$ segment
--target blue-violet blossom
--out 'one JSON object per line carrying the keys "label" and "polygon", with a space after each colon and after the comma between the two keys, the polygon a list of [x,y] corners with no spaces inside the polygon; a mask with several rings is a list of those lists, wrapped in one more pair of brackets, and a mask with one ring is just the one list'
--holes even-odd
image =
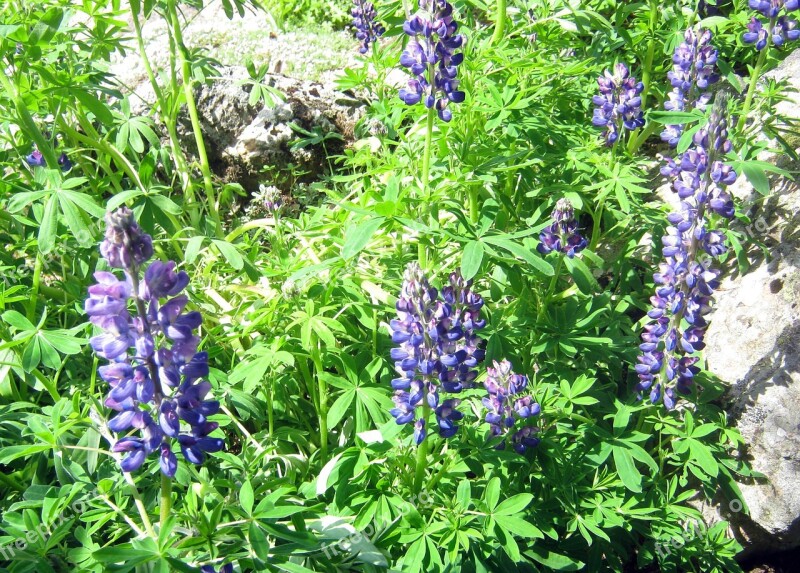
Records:
{"label": "blue-violet blossom", "polygon": [[399,377],[392,380],[394,408],[390,412],[398,424],[415,423],[414,437],[417,444],[421,443],[427,435],[425,415],[419,416],[417,408],[434,410],[440,435],[448,438],[457,432],[457,423],[464,415],[456,409],[461,401],[451,398],[440,400],[440,389],[448,393],[456,394],[471,386],[477,374],[475,368],[485,355],[480,339],[475,332],[486,325],[479,315],[484,302],[481,297],[470,289],[471,283],[455,272],[450,275],[449,284],[440,291],[431,286],[417,263],[412,263],[406,270],[400,296],[396,304],[398,317],[390,322],[393,343],[399,345],[390,352]]}
{"label": "blue-violet blossom", "polygon": [[519,396],[526,388],[528,384],[527,376],[515,374],[509,361],[504,360],[499,363],[495,360],[492,367],[487,367],[487,378],[484,384],[489,396],[482,398],[482,403],[488,410],[484,420],[491,426],[491,436],[506,436],[506,439],[498,444],[497,449],[504,449],[507,440],[518,453],[524,453],[526,449],[538,445],[540,440],[536,435],[539,431],[537,427],[527,425],[511,433],[517,422],[522,421],[538,415],[541,410],[540,405],[529,395]]}
{"label": "blue-violet blossom", "polygon": [[[673,88],[664,104],[665,110],[687,112],[693,109],[705,110],[706,106],[711,99],[711,95],[706,89],[720,79],[716,71],[717,51],[711,44],[712,32],[702,29],[697,32],[690,28],[684,33],[684,41],[673,51],[673,70],[667,74]],[[661,135],[662,139],[673,147],[677,146],[683,130],[681,125],[667,125]]]}
{"label": "blue-violet blossom", "polygon": [[574,218],[573,208],[569,200],[562,198],[557,203],[552,213],[551,217],[554,222],[542,230],[540,234],[540,242],[536,249],[542,254],[547,254],[553,251],[560,252],[572,258],[587,246],[587,240],[577,232],[578,223]]}
{"label": "blue-violet blossom", "polygon": [[358,51],[362,54],[366,54],[369,50],[370,43],[375,43],[379,37],[384,34],[385,29],[381,23],[376,21],[377,14],[372,2],[368,2],[364,0],[353,0],[354,6],[351,11],[353,18],[352,24],[355,31],[355,37],[362,43]]}
{"label": "blue-violet blossom", "polygon": [[761,51],[767,46],[770,39],[775,46],[782,46],[786,40],[793,41],[800,38],[800,31],[797,27],[797,21],[787,16],[788,12],[799,10],[800,0],[749,0],[749,7],[759,12],[769,20],[766,25],[759,19],[753,16],[747,26],[748,31],[743,34],[743,42],[755,45],[756,50]]}
{"label": "blue-violet blossom", "polygon": [[453,6],[445,0],[419,0],[419,11],[408,19],[404,24],[403,29],[411,38],[401,56],[400,63],[411,71],[413,78],[408,81],[408,86],[399,91],[399,97],[408,105],[414,105],[422,101],[427,108],[435,108],[440,119],[446,122],[451,120],[452,114],[448,107],[449,102],[460,103],[465,100],[465,93],[459,90],[459,82],[456,78],[458,65],[463,62],[463,53],[454,51],[463,45],[464,37],[457,33],[458,25],[452,18]]}
{"label": "blue-violet blossom", "polygon": [[736,172],[720,160],[731,149],[725,116],[725,98],[718,95],[709,122],[692,137],[694,145],[675,161],[671,159],[661,172],[672,179],[674,190],[681,199],[680,210],[667,216],[670,224],[662,238],[664,261],[655,275],[656,291],[651,300],[653,307],[647,314],[651,320],[644,328],[636,370],[639,380],[636,390],[639,395],[647,391],[653,404],[662,399],[668,409],[675,408],[679,394],[691,393],[694,376],[699,372],[697,352],[704,348],[703,340],[707,323],[705,317],[711,310],[711,297],[718,284],[719,271],[711,267],[710,261],[701,259],[700,255],[703,250],[711,260],[727,252],[722,231],[709,229],[708,216],[712,213],[728,219],[734,216],[734,205],[726,187],[737,179]]}
{"label": "blue-violet blossom", "polygon": [[[144,268],[145,263],[153,256],[152,238],[139,227],[129,209],[124,207],[106,215],[105,239],[100,246],[101,254],[112,268],[123,270],[125,277],[122,281],[112,272],[99,271],[94,274],[98,284],[90,286],[85,308],[91,322],[105,332],[89,339],[94,352],[110,363],[99,368],[99,374],[112,387],[104,404],[118,413],[107,423],[110,430],[124,434],[112,447],[112,451],[126,454],[119,463],[123,472],[132,472],[139,468],[151,452],[158,452],[161,470],[168,478],[175,475],[178,460],[172,450],[173,441],[177,441],[185,459],[194,464],[202,464],[206,453],[221,451],[224,440],[209,436],[219,425],[207,419],[219,410],[219,402],[205,399],[212,387],[205,378],[209,372],[207,352],[196,352],[200,340],[194,331],[200,326],[202,318],[199,312],[184,312],[189,299],[181,293],[190,280],[184,271],[175,272],[176,262],[153,261]],[[135,316],[129,312],[129,302],[134,303]]]}
{"label": "blue-violet blossom", "polygon": [[619,139],[622,128],[632,130],[641,127],[645,124],[643,113],[641,109],[641,99],[640,95],[644,88],[643,83],[638,81],[631,75],[627,66],[621,62],[615,65],[613,74],[607,70],[597,80],[600,94],[593,97],[593,103],[596,107],[593,114],[592,122],[594,126],[605,128],[604,134],[607,145],[611,146]]}

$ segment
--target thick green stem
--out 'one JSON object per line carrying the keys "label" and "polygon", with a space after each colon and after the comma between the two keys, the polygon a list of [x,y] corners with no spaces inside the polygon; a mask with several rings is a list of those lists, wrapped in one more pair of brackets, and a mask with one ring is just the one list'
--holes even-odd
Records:
{"label": "thick green stem", "polygon": [[169,517],[172,505],[171,506],[172,480],[162,473],[161,475],[160,516],[160,525],[163,527]]}
{"label": "thick green stem", "polygon": [[589,247],[590,251],[594,252],[599,241],[600,231],[600,227],[604,210],[605,196],[599,204],[593,218],[593,224],[591,240]]}
{"label": "thick green stem", "polygon": [[741,132],[744,128],[752,103],[753,98],[756,90],[761,71],[766,61],[768,51],[770,46],[772,34],[775,22],[775,18],[771,18],[769,25],[769,31],[767,35],[767,43],[760,53],[755,67],[752,72],[743,108],[736,126],[737,131]]}
{"label": "thick green stem", "polygon": [[27,311],[27,317],[30,322],[35,323],[37,303],[41,280],[41,275],[43,267],[43,261],[40,252],[37,250],[33,274],[31,291]]}
{"label": "thick green stem", "polygon": [[184,94],[195,140],[206,194],[206,202],[215,230],[215,234],[218,238],[222,238],[223,234],[211,172],[203,135],[193,91],[193,81],[187,48],[184,43],[175,1],[170,0],[169,9],[173,35],[177,46],[178,55],[180,60]]}
{"label": "thick green stem", "polygon": [[[141,25],[137,14],[131,5],[131,14],[140,53],[146,73],[156,96],[160,116],[167,129],[172,149],[172,157],[182,182],[185,204],[192,215],[197,210],[191,178],[186,159],[180,146],[175,119],[168,106],[162,89],[157,80],[146,52]],[[192,218],[193,222],[199,221],[199,212]]]}
{"label": "thick green stem", "polygon": [[14,86],[5,73],[0,73],[0,83],[14,103],[22,127],[27,135],[33,139],[38,149],[41,153],[46,162],[48,168],[59,170],[58,159],[52,146],[47,140],[39,129],[29,112],[24,102],[17,92]]}
{"label": "thick green stem", "polygon": [[479,196],[479,189],[477,185],[471,185],[468,189],[469,201],[469,205],[470,219],[473,224],[477,223],[479,218],[479,206],[478,202]]}
{"label": "thick green stem", "polygon": [[415,473],[413,489],[415,494],[418,494],[422,489],[427,466],[427,456],[429,449],[430,438],[427,434],[429,430],[428,420],[431,409],[426,399],[423,399],[423,408],[422,419],[425,423],[424,428],[426,435],[424,439],[417,449],[415,468]]}
{"label": "thick green stem", "polygon": [[537,319],[537,322],[541,320],[550,302],[558,282],[563,264],[565,254],[559,252],[559,257],[556,266],[554,274],[551,280],[545,295],[542,299],[540,303]]}
{"label": "thick green stem", "polygon": [[324,372],[319,349],[319,341],[316,336],[313,336],[311,342],[312,343],[311,354],[312,361],[314,365],[317,384],[318,410],[318,415],[320,438],[320,452],[323,463],[327,461],[328,453],[328,387],[323,374]]}
{"label": "thick green stem", "polygon": [[495,27],[493,35],[491,39],[491,44],[494,45],[498,44],[504,36],[507,17],[507,0],[497,0],[497,9],[495,19]]}
{"label": "thick green stem", "polygon": [[436,112],[433,108],[427,109],[427,118],[422,168],[422,183],[423,195],[430,214],[430,218],[432,222],[438,223],[438,206],[430,197],[430,181],[429,181],[432,146],[432,138]]}
{"label": "thick green stem", "polygon": [[655,52],[656,38],[655,34],[656,22],[659,11],[659,3],[654,0],[650,0],[650,13],[649,30],[650,36],[643,69],[642,74],[642,82],[644,86],[641,96],[641,109],[646,109],[646,103],[651,84],[650,80],[652,72],[653,61]]}

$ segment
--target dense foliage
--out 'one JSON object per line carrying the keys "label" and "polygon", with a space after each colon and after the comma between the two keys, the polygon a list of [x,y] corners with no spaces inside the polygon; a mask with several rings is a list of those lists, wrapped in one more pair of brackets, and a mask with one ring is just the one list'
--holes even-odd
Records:
{"label": "dense foliage", "polygon": [[[702,369],[703,340],[720,274],[748,266],[749,237],[730,228],[730,221],[750,221],[726,187],[744,176],[763,195],[770,193],[766,171],[782,171],[755,158],[771,144],[790,154],[792,135],[773,108],[782,98],[779,84],[757,81],[783,58],[797,36],[797,1],[750,2],[503,0],[353,2],[353,64],[337,82],[367,103],[353,143],[331,161],[333,172],[313,186],[322,199],[290,210],[294,176],[266,173],[263,191],[242,193],[211,171],[193,89],[219,75],[213,54],[185,46],[185,16],[203,0],[11,0],[1,9],[0,230],[5,247],[0,253],[0,572],[247,571],[736,571],[737,546],[723,522],[705,527],[697,503],[716,498],[733,511],[745,511],[736,481],[753,476],[740,455],[742,441],[718,403],[725,386]],[[108,71],[111,57],[122,51],[143,61],[155,94],[146,114],[136,115]],[[275,21],[336,23],[336,3],[269,1]],[[143,22],[162,20],[170,51],[167,70],[151,67],[142,34]],[[268,107],[281,98],[252,64],[251,104]],[[245,0],[221,0],[231,19],[263,7]],[[652,191],[666,180],[677,200],[670,207]],[[326,142],[320,134],[308,133],[309,145]]]}

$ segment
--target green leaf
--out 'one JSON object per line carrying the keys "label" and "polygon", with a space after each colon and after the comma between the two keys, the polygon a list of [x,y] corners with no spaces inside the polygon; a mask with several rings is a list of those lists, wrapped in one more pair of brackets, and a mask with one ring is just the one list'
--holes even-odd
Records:
{"label": "green leaf", "polygon": [[525,538],[536,538],[543,539],[544,535],[541,530],[525,520],[516,516],[506,515],[499,515],[494,517],[498,524],[515,535]]}
{"label": "green leaf", "polygon": [[577,571],[583,569],[585,564],[580,561],[576,561],[564,555],[558,554],[543,548],[538,548],[534,545],[523,554],[529,556],[534,560],[552,570],[559,571]]}
{"label": "green leaf", "polygon": [[4,322],[12,326],[19,331],[33,331],[37,329],[27,318],[17,311],[13,310],[8,310],[0,316]]}
{"label": "green leaf", "polygon": [[328,423],[330,429],[338,425],[349,409],[355,397],[356,392],[353,388],[346,391],[338,397],[331,407],[328,414]]}
{"label": "green leaf", "polygon": [[703,115],[698,113],[690,112],[662,111],[651,111],[648,115],[648,119],[663,125],[682,125],[696,122],[703,119]]}
{"label": "green leaf", "polygon": [[703,444],[697,440],[690,438],[687,440],[692,457],[692,461],[697,463],[708,476],[717,477],[719,470],[719,466],[710,450]]}
{"label": "green leaf", "polygon": [[484,499],[489,510],[493,512],[498,503],[500,494],[501,484],[499,477],[494,477],[488,482],[484,495]]}
{"label": "green leaf", "polygon": [[469,280],[476,275],[480,268],[484,254],[484,245],[481,241],[473,240],[466,244],[462,253],[461,272],[464,279]]}
{"label": "green leaf", "polygon": [[268,561],[269,557],[269,543],[264,533],[259,526],[257,522],[254,521],[250,523],[249,530],[249,538],[252,549],[258,558],[264,561]]}
{"label": "green leaf", "polygon": [[592,294],[601,290],[600,286],[585,263],[579,258],[575,258],[565,257],[564,259],[567,268],[580,291],[585,294]]}
{"label": "green leaf", "polygon": [[508,239],[493,236],[491,237],[485,237],[485,242],[493,244],[508,251],[517,257],[522,259],[539,272],[546,276],[553,276],[555,272],[552,266],[532,251],[513,241]]}
{"label": "green leaf", "polygon": [[366,220],[350,230],[347,234],[341,255],[343,259],[348,260],[359,254],[366,246],[373,235],[385,220],[383,217],[377,217]]}
{"label": "green leaf", "polygon": [[642,489],[641,485],[642,477],[636,467],[632,456],[628,450],[621,447],[613,447],[613,457],[618,474],[624,486],[629,490],[636,493],[640,493]]}
{"label": "green leaf", "polygon": [[244,265],[244,261],[242,255],[235,246],[223,240],[212,240],[213,243],[217,248],[221,254],[231,266],[234,270],[241,270]]}
{"label": "green leaf", "polygon": [[43,254],[47,254],[51,252],[55,246],[55,240],[57,233],[58,222],[56,205],[57,199],[55,195],[51,195],[46,202],[38,235],[38,243],[39,251]]}
{"label": "green leaf", "polygon": [[521,512],[524,508],[528,506],[533,499],[534,495],[527,493],[522,493],[513,496],[503,501],[494,509],[493,514],[498,515],[512,515]]}
{"label": "green leaf", "polygon": [[109,108],[92,93],[81,89],[73,89],[70,93],[86,108],[93,113],[100,122],[106,125],[110,125],[114,123],[114,117]]}
{"label": "green leaf", "polygon": [[769,195],[770,187],[768,178],[764,170],[748,162],[743,162],[741,165],[741,169],[748,180],[753,186],[757,192],[764,196]]}
{"label": "green leaf", "polygon": [[246,480],[242,485],[239,491],[239,498],[241,507],[247,515],[252,515],[252,511],[254,503],[254,493],[252,485],[250,481]]}

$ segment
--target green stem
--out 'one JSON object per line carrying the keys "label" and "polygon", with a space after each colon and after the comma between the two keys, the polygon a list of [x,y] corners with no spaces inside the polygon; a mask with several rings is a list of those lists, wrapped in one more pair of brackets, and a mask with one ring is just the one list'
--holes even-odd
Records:
{"label": "green stem", "polygon": [[313,336],[311,341],[312,345],[311,352],[311,356],[315,369],[315,375],[317,383],[318,405],[318,414],[320,437],[320,452],[323,463],[327,461],[328,453],[328,387],[323,374],[323,367],[319,349],[319,341],[316,336]]}
{"label": "green stem", "polygon": [[[197,210],[191,180],[191,175],[187,167],[187,163],[180,146],[180,141],[178,137],[175,119],[170,112],[163,91],[159,85],[146,52],[141,25],[137,14],[131,5],[131,14],[140,53],[146,73],[156,96],[160,116],[167,128],[172,148],[172,156],[183,185],[185,203],[191,214]],[[196,217],[192,217],[193,222],[199,219],[199,212]]]}
{"label": "green stem", "polygon": [[760,53],[755,67],[752,72],[743,108],[736,126],[737,131],[741,133],[745,125],[747,116],[750,110],[757,86],[757,83],[766,60],[771,41],[772,33],[775,22],[775,18],[771,18],[769,25],[769,31],[767,35],[767,43]]}
{"label": "green stem", "polygon": [[495,19],[495,27],[493,35],[490,42],[491,45],[495,45],[500,42],[504,35],[507,16],[507,0],[497,0],[497,7]]}
{"label": "green stem", "polygon": [[537,322],[539,322],[548,306],[559,279],[565,255],[563,253],[559,253],[559,257],[556,266],[554,274],[551,280],[545,295],[542,299],[539,309],[537,318]]}
{"label": "green stem", "polygon": [[600,202],[594,215],[593,220],[593,224],[591,241],[589,247],[590,251],[594,252],[596,248],[599,241],[600,231],[600,227],[602,219],[604,208],[605,200],[605,196]]}
{"label": "green stem", "polygon": [[[436,111],[432,108],[427,110],[427,118],[422,168],[422,183],[423,195],[426,204],[429,208],[430,218],[433,222],[438,223],[438,206],[434,202],[430,200],[430,183],[429,179],[430,171],[430,165],[432,146],[432,137]],[[432,70],[429,74],[433,75]]]}
{"label": "green stem", "polygon": [[160,522],[162,528],[170,516],[171,506],[172,480],[162,473],[161,476]]}
{"label": "green stem", "polygon": [[645,59],[645,63],[642,74],[642,82],[644,86],[641,96],[641,109],[646,109],[646,102],[650,87],[650,80],[652,72],[652,68],[655,51],[655,32],[656,22],[659,10],[659,5],[657,1],[650,0],[650,17],[649,28],[650,36]]}
{"label": "green stem", "polygon": [[479,196],[479,190],[478,185],[474,184],[468,187],[469,203],[470,219],[473,224],[478,222],[479,216],[479,206],[478,202]]}
{"label": "green stem", "polygon": [[37,303],[41,280],[41,275],[43,268],[43,261],[40,253],[37,249],[33,274],[31,291],[27,311],[27,318],[30,322],[35,323]]}
{"label": "green stem", "polygon": [[413,490],[416,495],[421,491],[426,471],[427,463],[427,456],[429,449],[430,436],[427,435],[430,430],[428,420],[431,409],[426,399],[423,399],[423,408],[422,419],[425,423],[424,427],[426,434],[425,438],[417,449],[415,468],[415,473]]}
{"label": "green stem", "polygon": [[195,139],[206,196],[206,202],[215,230],[215,235],[221,239],[223,231],[218,210],[217,201],[213,184],[211,171],[193,92],[193,81],[187,48],[184,43],[175,0],[169,0],[170,19],[180,61],[183,80],[183,89]]}
{"label": "green stem", "polygon": [[58,159],[52,146],[44,136],[36,124],[22,99],[9,79],[5,72],[0,74],[0,83],[14,103],[21,125],[28,136],[32,138],[36,144],[37,148],[42,154],[46,162],[48,168],[52,169],[59,170]]}

